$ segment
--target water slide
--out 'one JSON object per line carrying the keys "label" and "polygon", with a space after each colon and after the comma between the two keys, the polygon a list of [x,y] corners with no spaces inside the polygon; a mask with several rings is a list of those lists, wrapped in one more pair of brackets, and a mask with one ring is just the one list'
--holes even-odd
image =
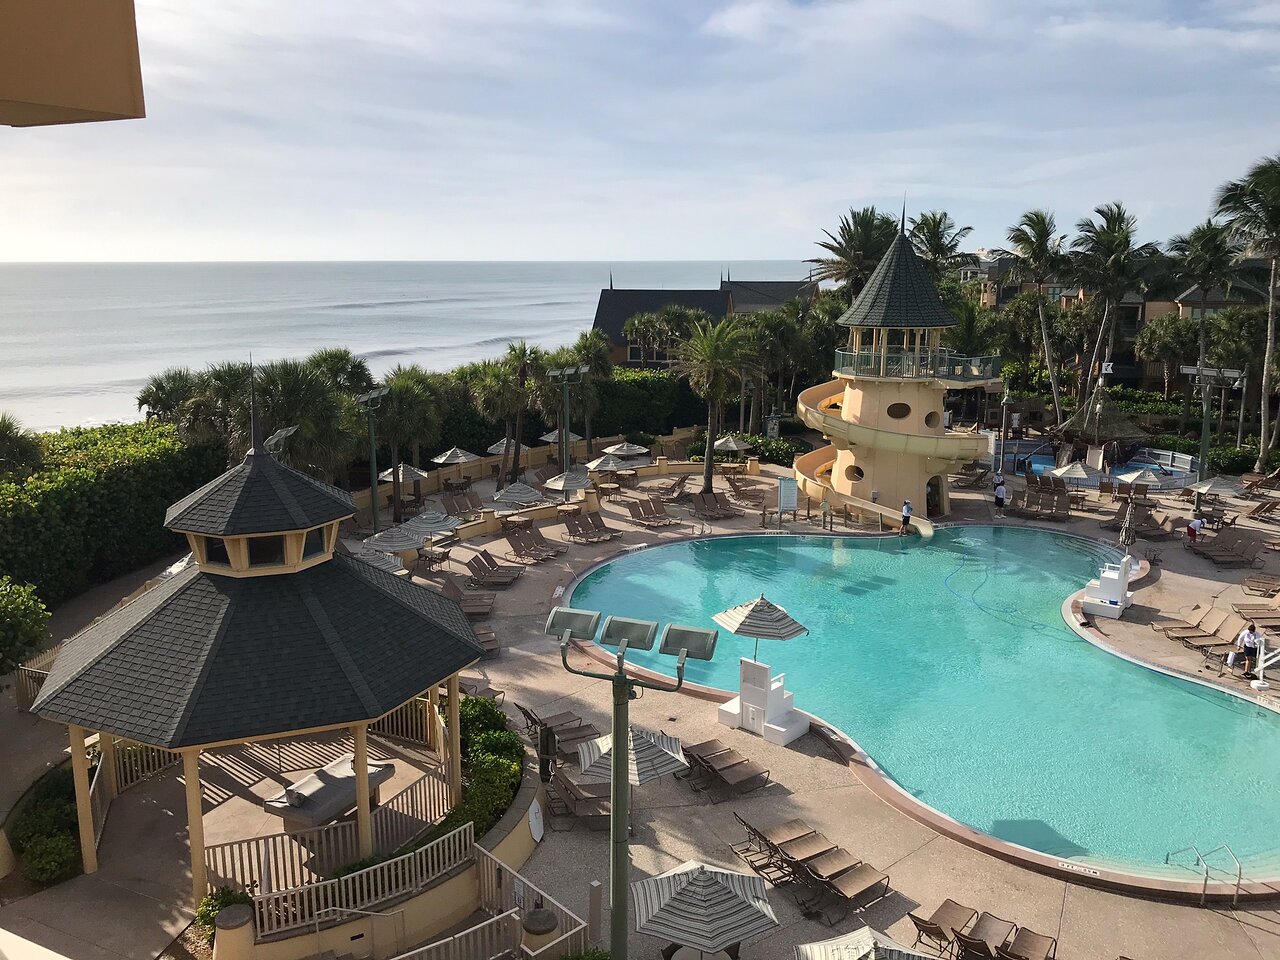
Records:
{"label": "water slide", "polygon": [[[836,447],[829,445],[811,451],[796,458],[794,468],[798,486],[813,501],[825,500],[835,507],[847,506],[851,509],[866,515],[879,516],[896,529],[901,523],[901,514],[899,509],[838,492],[831,487],[831,473],[836,455]],[[924,517],[913,515],[911,525],[925,540],[933,538],[934,525]]]}

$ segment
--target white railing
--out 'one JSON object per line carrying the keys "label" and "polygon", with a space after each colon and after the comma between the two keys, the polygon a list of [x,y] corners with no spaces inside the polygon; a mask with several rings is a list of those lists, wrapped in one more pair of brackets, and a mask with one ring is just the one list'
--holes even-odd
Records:
{"label": "white railing", "polygon": [[22,663],[15,672],[15,691],[17,707],[20,712],[28,712],[38,695],[63,644],[59,644],[34,656]]}
{"label": "white railing", "polygon": [[116,787],[118,793],[123,791],[161,770],[180,762],[181,755],[175,752],[121,738],[115,738],[115,747]]}
{"label": "white railing", "polygon": [[102,833],[106,823],[108,810],[112,801],[105,783],[104,764],[100,761],[95,769],[94,775],[90,785],[89,795],[95,842],[95,846],[100,842]]}
{"label": "white railing", "polygon": [[474,854],[473,823],[468,823],[418,850],[336,879],[257,895],[252,899],[258,938],[311,925],[321,913],[336,908],[351,910],[365,909],[421,891],[455,868],[471,860]]}
{"label": "white railing", "polygon": [[[353,819],[293,832],[281,833],[212,845],[206,848],[205,860],[211,891],[221,886],[264,893],[320,882],[339,868],[360,859],[357,823]],[[426,773],[372,812],[371,825],[375,853],[389,853],[416,838],[440,821],[450,810],[448,787],[441,772]]]}
{"label": "white railing", "polygon": [[425,698],[415,698],[378,720],[370,726],[370,733],[383,735],[430,748],[436,748],[437,741],[432,741],[432,731],[433,727],[429,700]]}
{"label": "white railing", "polygon": [[511,960],[520,956],[522,940],[522,930],[519,911],[513,909],[449,938],[433,943],[398,956],[392,960]]}
{"label": "white railing", "polygon": [[564,955],[584,951],[589,946],[587,923],[482,848],[476,847],[475,852],[481,908],[493,914],[504,913],[514,909],[529,910],[538,905],[553,912],[557,918],[560,937],[536,951],[521,946],[521,957],[557,958]]}

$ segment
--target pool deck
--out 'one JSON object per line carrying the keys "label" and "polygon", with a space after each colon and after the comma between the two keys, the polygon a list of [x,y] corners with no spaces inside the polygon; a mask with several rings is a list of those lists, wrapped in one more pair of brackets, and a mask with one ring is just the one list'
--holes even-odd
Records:
{"label": "pool deck", "polygon": [[[714,704],[689,696],[649,693],[631,705],[635,724],[664,730],[690,743],[716,736],[770,769],[774,784],[743,797],[718,803],[668,777],[635,790],[634,877],[658,873],[690,858],[741,870],[729,844],[742,837],[733,812],[764,825],[800,816],[835,842],[891,875],[893,894],[860,913],[852,913],[833,930],[801,915],[785,887],[769,891],[782,926],[745,947],[748,957],[784,958],[795,944],[824,939],[867,923],[909,943],[915,936],[907,911],[930,913],[947,897],[1058,938],[1061,960],[1187,960],[1211,957],[1280,960],[1280,899],[1239,908],[1168,903],[1089,888],[1003,861],[943,835],[886,803],[811,734],[784,748],[716,723]],[[489,624],[503,641],[502,655],[473,669],[506,693],[506,710],[515,716],[514,704],[576,711],[606,730],[611,703],[608,685],[564,672],[555,642],[541,632],[546,613],[559,599],[555,594],[591,565],[629,546],[688,537],[692,530],[654,531],[634,527],[619,504],[605,504],[605,520],[626,534],[609,544],[573,546],[563,558],[533,567],[514,587],[500,592]],[[1222,571],[1173,542],[1163,548],[1153,572],[1125,620],[1098,624],[1106,641],[1132,656],[1242,691],[1244,682],[1199,672],[1199,658],[1148,629],[1149,618],[1212,597],[1222,603],[1239,594],[1243,571]],[[589,882],[607,880],[608,835],[552,821],[546,838],[522,872],[570,908],[586,913]],[[158,921],[122,912],[113,924],[96,915],[92,929],[73,912],[57,919],[67,955],[149,960],[181,914],[181,878],[169,893],[152,890],[161,927],[151,934],[137,928]],[[1024,525],[1022,520],[993,521],[988,489],[953,493],[954,521]],[[33,732],[41,725],[2,725],[36,767],[64,747]],[[89,896],[91,884],[74,882],[0,908],[0,932],[29,926],[19,919],[39,907],[38,901],[74,884]],[[1090,537],[1115,537],[1099,530],[1096,515],[1043,527]],[[759,530],[759,515],[710,525],[709,534]],[[634,955],[653,955],[663,944],[633,934]],[[505,542],[495,539],[477,545],[505,554]],[[788,526],[795,532],[818,531],[803,521]],[[549,524],[546,535],[556,540],[560,527]],[[455,557],[469,556],[469,546],[455,549]],[[1268,552],[1267,568],[1280,567]],[[797,691],[797,706],[804,707],[803,691]]]}

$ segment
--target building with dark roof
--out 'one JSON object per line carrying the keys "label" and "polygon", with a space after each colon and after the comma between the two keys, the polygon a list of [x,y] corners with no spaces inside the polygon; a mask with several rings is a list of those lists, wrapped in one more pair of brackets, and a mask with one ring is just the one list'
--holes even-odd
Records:
{"label": "building with dark roof", "polygon": [[730,295],[730,312],[736,315],[750,314],[780,308],[792,300],[799,300],[810,304],[817,295],[819,287],[817,282],[812,280],[782,281],[735,281],[728,279],[721,281],[720,289]]}
{"label": "building with dark roof", "polygon": [[[351,733],[356,782],[368,782],[367,735],[371,724],[449,685],[448,777],[456,803],[461,789],[457,707],[459,671],[480,659],[484,652],[459,604],[446,596],[336,551],[339,522],[356,512],[349,495],[277,462],[259,440],[254,416],[255,443],[243,462],[172,506],[166,525],[188,537],[194,563],[81,632],[63,645],[31,710],[69,728],[86,873],[97,868],[85,741],[95,732],[105,761],[114,756],[117,741],[180,753],[187,787],[194,896],[206,893],[199,781],[199,753],[212,747],[337,730]],[[361,857],[372,853],[369,794],[355,791]]]}

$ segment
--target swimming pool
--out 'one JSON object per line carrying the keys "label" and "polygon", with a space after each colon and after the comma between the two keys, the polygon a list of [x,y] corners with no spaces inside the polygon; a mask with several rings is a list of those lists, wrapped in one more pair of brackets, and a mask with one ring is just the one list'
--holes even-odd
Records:
{"label": "swimming pool", "polygon": [[[1176,489],[1194,481],[1194,476],[1191,472],[1177,468],[1166,467],[1153,461],[1135,458],[1127,463],[1110,467],[1110,475],[1115,479],[1145,467],[1150,469],[1162,478],[1158,489]],[[1021,463],[1025,460],[1034,475],[1039,476],[1047,474],[1057,466],[1054,456],[1035,454],[1028,457],[1010,454],[1005,457],[1005,470],[1010,473],[1021,472]],[[1081,483],[1072,481],[1073,485],[1097,487],[1096,481]]]}
{"label": "swimming pool", "polygon": [[[803,536],[753,536],[687,541],[624,554],[587,574],[572,591],[571,606],[660,621],[713,627],[712,614],[763,593],[811,629],[810,635],[786,642],[761,641],[759,658],[786,676],[797,705],[849,733],[901,789],[937,811],[994,837],[1064,860],[1151,875],[1166,875],[1165,855],[1194,843],[1204,851],[1228,842],[1253,880],[1280,875],[1280,794],[1273,779],[1280,766],[1280,716],[1243,700],[1121,660],[1078,637],[1062,622],[1061,603],[1116,554],[1101,544],[1038,530],[1002,527],[940,529],[932,540]],[[687,680],[729,690],[736,689],[739,656],[751,656],[753,641],[722,631],[714,660],[688,663]],[[654,652],[627,654],[636,663],[670,675],[673,661]]]}

